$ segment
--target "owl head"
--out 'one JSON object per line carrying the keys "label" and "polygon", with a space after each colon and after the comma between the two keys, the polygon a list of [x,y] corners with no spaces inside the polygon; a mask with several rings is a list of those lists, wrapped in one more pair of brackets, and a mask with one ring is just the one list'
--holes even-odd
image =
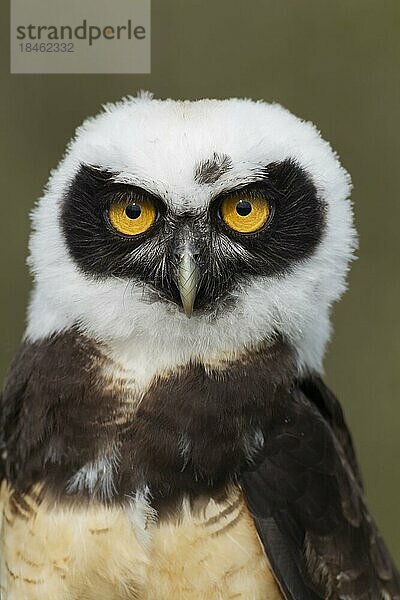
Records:
{"label": "owl head", "polygon": [[330,306],[345,289],[345,275],[356,243],[350,201],[350,179],[327,142],[323,141],[316,128],[278,105],[239,99],[187,101],[157,100],[147,93],[111,105],[79,127],[34,210],[29,262],[36,282],[28,315],[27,337],[34,341],[75,327],[127,361],[140,355],[147,374],[192,361],[214,364],[281,337],[293,348],[299,370],[321,370],[322,357],[330,332]]}

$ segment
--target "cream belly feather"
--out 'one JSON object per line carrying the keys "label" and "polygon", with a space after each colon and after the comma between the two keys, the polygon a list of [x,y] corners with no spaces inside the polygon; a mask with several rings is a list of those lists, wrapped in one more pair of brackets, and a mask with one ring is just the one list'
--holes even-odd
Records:
{"label": "cream belly feather", "polygon": [[194,511],[184,505],[178,519],[157,523],[150,513],[143,520],[143,513],[136,518],[127,511],[99,506],[91,509],[61,507],[49,509],[36,491],[24,497],[12,492],[4,482],[1,489],[2,504],[1,600],[180,600],[230,600],[242,598],[248,600],[278,600],[282,597],[269,568],[252,520],[243,501],[240,491],[237,487],[223,503],[208,501],[203,508]]}

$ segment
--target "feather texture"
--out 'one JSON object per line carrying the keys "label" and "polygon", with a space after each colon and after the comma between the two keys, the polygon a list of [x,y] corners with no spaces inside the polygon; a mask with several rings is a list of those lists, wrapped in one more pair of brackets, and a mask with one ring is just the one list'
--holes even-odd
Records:
{"label": "feather texture", "polygon": [[263,600],[280,600],[281,595],[269,568],[254,526],[238,488],[232,490],[230,496],[223,502],[206,501],[198,508],[184,504],[176,516],[161,523],[150,521],[146,526],[150,544],[146,549],[140,541],[140,533],[133,525],[127,510],[97,504],[87,508],[48,507],[38,487],[22,497],[3,483],[1,494],[3,529],[1,547],[1,600],[188,600],[226,600],[230,599]]}
{"label": "feather texture", "polygon": [[280,406],[275,417],[275,425],[268,436],[256,467],[242,474],[243,490],[272,567],[288,599],[293,600],[318,598],[332,600],[370,600],[387,599],[398,600],[400,596],[400,577],[392,562],[365,503],[353,447],[339,404],[319,377],[304,381],[292,394],[290,402]]}

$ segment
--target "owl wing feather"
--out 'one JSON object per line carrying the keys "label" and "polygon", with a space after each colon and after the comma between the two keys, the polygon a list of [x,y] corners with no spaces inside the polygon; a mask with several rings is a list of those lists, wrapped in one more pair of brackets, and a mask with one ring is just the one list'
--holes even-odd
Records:
{"label": "owl wing feather", "polygon": [[277,409],[275,424],[266,439],[262,454],[252,469],[243,473],[241,479],[242,489],[273,571],[287,600],[341,599],[350,600],[400,600],[400,578],[365,504],[360,476],[350,435],[345,423],[342,411],[336,398],[318,377],[312,377],[295,387],[289,400]]}

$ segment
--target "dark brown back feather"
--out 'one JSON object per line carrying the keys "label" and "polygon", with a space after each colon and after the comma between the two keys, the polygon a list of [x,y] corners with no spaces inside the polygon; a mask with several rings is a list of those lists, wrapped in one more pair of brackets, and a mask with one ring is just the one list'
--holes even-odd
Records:
{"label": "dark brown back feather", "polygon": [[400,599],[400,578],[365,504],[361,483],[352,442],[338,401],[319,378],[315,377],[301,382],[293,392],[290,400],[278,408],[261,457],[256,467],[242,474],[242,486],[264,547],[286,598],[290,600],[308,600],[312,598],[358,600]]}

